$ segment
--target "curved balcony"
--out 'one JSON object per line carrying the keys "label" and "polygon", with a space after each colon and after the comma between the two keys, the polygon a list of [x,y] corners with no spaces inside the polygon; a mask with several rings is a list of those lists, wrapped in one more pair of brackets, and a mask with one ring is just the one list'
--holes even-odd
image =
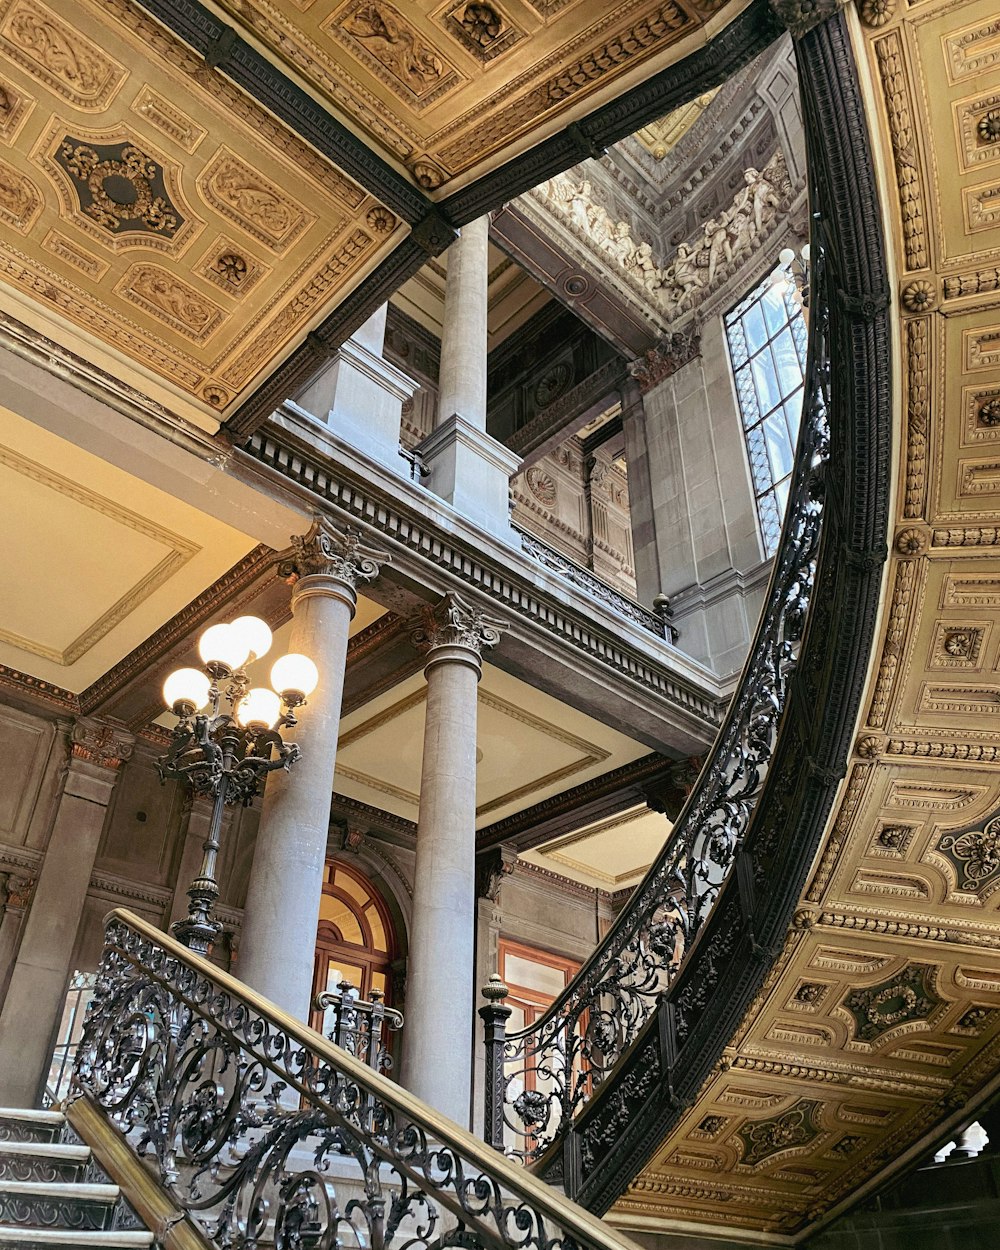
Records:
{"label": "curved balcony", "polygon": [[728,716],[704,770],[661,853],[600,946],[565,991],[529,1029],[503,1037],[503,1006],[487,1006],[487,1138],[592,1209],[606,1210],[638,1172],[716,1062],[781,947],[846,762],[873,638],[888,515],[890,388],[888,286],[870,143],[844,19],[834,18],[809,33],[797,45],[810,149],[813,215],[810,345],[801,433],[786,519],[760,625]]}

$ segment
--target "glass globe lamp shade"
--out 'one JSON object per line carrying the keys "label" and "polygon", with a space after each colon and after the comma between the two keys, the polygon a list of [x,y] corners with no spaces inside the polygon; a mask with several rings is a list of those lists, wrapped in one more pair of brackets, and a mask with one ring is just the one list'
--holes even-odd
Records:
{"label": "glass globe lamp shade", "polygon": [[204,632],[199,642],[199,653],[205,665],[218,664],[232,670],[239,668],[246,660],[249,654],[249,647],[245,639],[229,624],[220,623],[212,626]]}
{"label": "glass globe lamp shade", "polygon": [[164,682],[163,695],[166,706],[179,715],[178,707],[196,710],[204,706],[208,702],[210,682],[207,676],[199,670],[188,667],[174,671]]}
{"label": "glass globe lamp shade", "polygon": [[316,688],[319,678],[318,671],[313,661],[304,655],[292,653],[279,658],[273,665],[271,671],[271,682],[274,689],[279,692],[289,706],[294,706],[304,701]]}
{"label": "glass globe lamp shade", "polygon": [[259,659],[269,651],[273,639],[272,632],[266,623],[259,618],[249,615],[236,618],[229,627],[246,644],[248,658],[253,659]]}
{"label": "glass globe lamp shade", "polygon": [[811,247],[809,243],[805,243],[800,250],[800,255],[803,262],[807,264],[809,263],[811,254]]}
{"label": "glass globe lamp shade", "polygon": [[251,689],[238,705],[236,713],[239,724],[245,728],[254,727],[273,728],[281,713],[280,699],[275,692],[263,687],[256,687]]}
{"label": "glass globe lamp shade", "polygon": [[795,261],[795,254],[793,249],[788,247],[781,249],[778,255],[779,264],[787,268]]}

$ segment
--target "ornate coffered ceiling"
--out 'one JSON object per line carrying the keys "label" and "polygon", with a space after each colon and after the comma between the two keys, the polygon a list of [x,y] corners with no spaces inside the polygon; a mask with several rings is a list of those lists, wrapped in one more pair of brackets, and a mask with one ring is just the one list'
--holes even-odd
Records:
{"label": "ornate coffered ceiling", "polygon": [[593,107],[593,99],[615,93],[625,80],[648,75],[676,58],[681,47],[689,51],[718,2],[697,5],[686,0],[635,0],[597,5],[579,0],[505,0],[501,3],[428,0],[404,4],[378,0],[326,0],[282,5],[262,0],[221,0],[220,7],[288,68],[294,70],[334,112],[359,130],[380,154],[438,199],[474,172],[507,159]]}
{"label": "ornate coffered ceiling", "polygon": [[[10,315],[66,345],[210,434],[223,422],[243,435],[307,378],[366,315],[454,237],[455,227],[572,159],[574,126],[665,66],[706,45],[744,11],[744,3],[630,0],[609,7],[568,0],[392,5],[386,0],[327,0],[290,4],[237,0],[206,8],[192,0],[83,0],[71,8],[38,0],[1,0],[0,19],[0,275]],[[747,41],[770,38],[771,23],[758,0]],[[506,163],[529,149],[540,151],[537,178],[522,159],[505,174]],[[604,129],[631,130],[624,118],[608,117]]]}
{"label": "ornate coffered ceiling", "polygon": [[105,366],[125,362],[210,429],[329,307],[339,293],[359,280],[402,229],[395,215],[192,53],[190,49],[128,0],[74,5],[72,18],[35,0],[5,0],[0,11],[0,211],[6,229],[0,249],[0,276],[27,318],[46,324],[69,322]]}
{"label": "ornate coffered ceiling", "polygon": [[899,369],[895,453],[896,504],[884,593],[882,630],[848,768],[825,840],[776,963],[708,1081],[614,1210],[613,1218],[629,1228],[654,1228],[680,1220],[767,1235],[768,1245],[796,1244],[907,1162],[924,1156],[937,1135],[962,1120],[995,1085],[1000,1052],[1000,735],[996,725],[1000,635],[1000,403],[1000,46],[995,2],[864,0],[851,28],[869,100],[894,260]]}

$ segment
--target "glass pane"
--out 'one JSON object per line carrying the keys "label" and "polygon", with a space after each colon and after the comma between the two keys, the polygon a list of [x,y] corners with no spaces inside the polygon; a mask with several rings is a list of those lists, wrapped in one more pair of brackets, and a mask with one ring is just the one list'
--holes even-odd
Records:
{"label": "glass pane", "polygon": [[765,351],[752,359],[751,366],[762,412],[769,412],[781,402],[782,396],[778,386],[777,375],[769,352]]}
{"label": "glass pane", "polygon": [[373,937],[373,949],[384,954],[388,949],[385,929],[380,916],[374,903],[369,903],[365,910],[365,916],[371,929]]}
{"label": "glass pane", "polygon": [[755,303],[748,308],[743,318],[743,325],[746,336],[747,347],[752,354],[766,343],[768,335],[764,320],[759,303]]}
{"label": "glass pane", "polygon": [[802,370],[790,330],[786,327],[772,343],[771,349],[774,357],[780,387],[783,397],[788,395],[802,383]]}
{"label": "glass pane", "polygon": [[565,985],[565,971],[507,952],[505,959],[505,966],[502,975],[508,985],[513,984],[555,997],[561,992]]}
{"label": "glass pane", "polygon": [[770,334],[775,334],[787,324],[788,317],[783,296],[783,289],[766,284],[764,290],[761,301],[764,310],[766,321]]}
{"label": "glass pane", "polygon": [[360,945],[366,945],[360,924],[345,902],[329,894],[324,893],[321,899],[320,920],[329,922],[335,926],[344,941]]}
{"label": "glass pane", "polygon": [[797,443],[802,406],[803,390],[801,386],[784,405],[785,416],[789,431],[789,435],[793,445]]}
{"label": "glass pane", "polygon": [[507,1032],[514,1032],[519,1031],[525,1027],[525,1015],[523,1007],[517,1004],[512,1002],[508,999],[507,1004],[511,1009],[511,1014],[508,1020],[506,1027]]}
{"label": "glass pane", "polygon": [[736,380],[739,404],[745,425],[752,425],[759,419],[760,413],[749,364],[737,371]]}
{"label": "glass pane", "polygon": [[341,869],[337,869],[335,875],[334,882],[337,888],[357,901],[363,906],[369,902],[371,897],[370,892]]}
{"label": "glass pane", "polygon": [[761,494],[770,488],[771,482],[770,464],[767,455],[763,432],[759,425],[747,432],[747,441],[751,470],[756,493]]}
{"label": "glass pane", "polygon": [[759,499],[758,508],[761,524],[761,529],[766,552],[770,555],[776,550],[780,535],[781,517],[778,511],[778,507],[773,493],[769,492]]}
{"label": "glass pane", "polygon": [[747,348],[741,320],[737,318],[727,324],[727,333],[733,365],[737,368],[745,363],[749,354]]}
{"label": "glass pane", "polygon": [[787,428],[783,411],[779,411],[765,420],[764,427],[772,475],[775,480],[783,478],[792,471],[792,449],[789,442]]}
{"label": "glass pane", "polygon": [[359,966],[346,962],[337,956],[328,958],[327,968],[326,989],[330,991],[337,991],[341,981],[348,980],[353,987],[360,989],[363,984],[363,969]]}
{"label": "glass pane", "polygon": [[373,972],[372,977],[372,989],[381,992],[384,996],[386,993],[386,975],[382,972]]}

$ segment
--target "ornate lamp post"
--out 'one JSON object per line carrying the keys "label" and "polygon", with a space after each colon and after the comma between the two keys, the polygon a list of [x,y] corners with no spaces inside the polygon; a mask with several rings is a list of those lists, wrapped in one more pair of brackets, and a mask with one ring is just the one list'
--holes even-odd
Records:
{"label": "ornate lamp post", "polygon": [[[250,805],[265,774],[280,767],[288,770],[299,757],[298,745],[284,742],[278,730],[295,726],[294,709],[303,705],[318,683],[317,666],[306,655],[290,654],[275,661],[270,675],[273,688],[251,688],[245,667],[251,660],[261,658],[271,648],[272,634],[265,622],[247,615],[229,624],[216,624],[205,631],[198,644],[204,670],[184,667],[172,673],[163,684],[164,701],[178,719],[170,751],[156,762],[162,782],[174,777],[189,784],[194,794],[212,798],[213,809],[200,872],[189,888],[189,915],[171,926],[177,938],[199,954],[209,955],[222,925],[211,916],[219,891],[216,874],[223,811],[226,805]],[[220,710],[224,699],[229,710]]]}

